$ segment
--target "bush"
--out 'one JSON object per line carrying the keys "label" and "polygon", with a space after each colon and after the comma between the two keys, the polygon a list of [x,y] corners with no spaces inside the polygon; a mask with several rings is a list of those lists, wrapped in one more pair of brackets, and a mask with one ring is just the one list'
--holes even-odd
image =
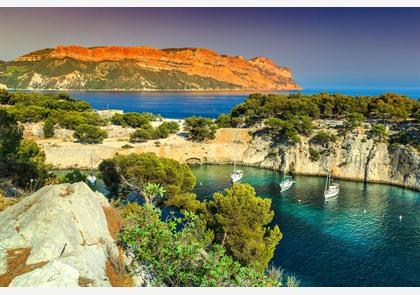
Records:
{"label": "bush", "polygon": [[166,121],[168,122],[164,122],[158,127],[167,128],[171,134],[174,133],[178,132],[180,130],[180,126],[179,126],[178,122],[174,121]]}
{"label": "bush", "polygon": [[384,140],[385,139],[387,134],[386,129],[387,128],[383,125],[377,124],[378,125],[374,125],[376,124],[372,125],[370,132],[371,137],[376,141],[380,142]]}
{"label": "bush", "polygon": [[271,279],[264,274],[249,267],[245,267],[226,254],[222,246],[216,245],[211,245],[212,235],[206,228],[205,222],[196,215],[184,211],[184,218],[171,218],[161,221],[161,210],[148,207],[141,207],[137,205],[130,205],[130,213],[126,214],[128,224],[120,234],[120,241],[134,252],[135,258],[139,263],[146,266],[153,274],[152,286],[181,286],[185,287],[214,286],[220,287],[225,286],[280,286],[279,282]]}
{"label": "bush", "polygon": [[138,129],[131,133],[130,136],[129,142],[133,143],[146,142],[147,140],[154,139],[155,137],[154,130],[152,129]]}
{"label": "bush", "polygon": [[12,95],[8,91],[1,89],[0,90],[0,104],[6,105],[11,104]]}
{"label": "bush", "polygon": [[107,136],[107,132],[95,126],[90,125],[86,124],[82,124],[75,128],[74,136],[79,142],[84,143],[93,144],[102,143],[103,141]]}
{"label": "bush", "polygon": [[134,128],[138,128],[141,127],[146,124],[149,124],[150,122],[154,117],[152,114],[148,113],[144,113],[128,112],[129,113],[120,114],[116,114],[112,117],[111,122],[116,125],[120,125],[124,127],[129,126]]}
{"label": "bush", "polygon": [[43,129],[43,133],[45,138],[50,138],[54,136],[54,124],[52,120],[50,119],[48,119],[44,121]]}
{"label": "bush", "polygon": [[309,151],[310,159],[312,162],[315,162],[319,160],[320,156],[319,152],[314,149],[311,147],[309,147]]}
{"label": "bush", "polygon": [[76,169],[71,172],[66,173],[63,178],[63,182],[66,183],[73,183],[82,182],[86,182],[86,175],[82,174],[80,170]]}
{"label": "bush", "polygon": [[175,122],[164,122],[156,128],[153,128],[151,124],[149,123],[145,124],[140,128],[131,133],[129,141],[133,143],[140,142],[144,142],[148,140],[155,139],[168,138],[169,134],[174,133],[179,129],[179,125]]}
{"label": "bush", "polygon": [[296,128],[293,124],[292,122],[283,120],[276,118],[271,118],[265,121],[266,126],[266,130],[270,136],[277,140],[292,144],[300,142],[300,139],[299,134]]}
{"label": "bush", "polygon": [[171,131],[167,125],[162,124],[156,128],[155,131],[154,137],[155,139],[160,138],[167,138],[171,132]]}
{"label": "bush", "polygon": [[311,138],[310,142],[314,144],[317,144],[324,147],[328,147],[330,142],[333,141],[335,141],[335,136],[324,131],[319,131],[316,135]]}
{"label": "bush", "polygon": [[202,141],[215,138],[215,134],[217,127],[212,119],[193,116],[185,119],[185,129],[189,132],[188,135],[189,139],[196,141]]}
{"label": "bush", "polygon": [[233,127],[232,120],[232,118],[230,114],[220,114],[216,120],[216,124],[218,125],[218,128],[228,128]]}
{"label": "bush", "polygon": [[346,117],[345,125],[346,129],[351,130],[353,130],[362,124],[365,118],[364,118],[363,114],[355,112],[349,113]]}

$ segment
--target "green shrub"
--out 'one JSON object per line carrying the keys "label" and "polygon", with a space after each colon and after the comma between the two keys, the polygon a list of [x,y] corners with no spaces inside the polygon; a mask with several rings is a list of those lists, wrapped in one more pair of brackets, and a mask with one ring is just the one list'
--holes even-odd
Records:
{"label": "green shrub", "polygon": [[384,140],[385,139],[387,134],[385,125],[375,124],[373,125],[372,126],[370,132],[371,137],[376,141],[380,142]]}
{"label": "green shrub", "polygon": [[331,142],[335,141],[335,136],[331,134],[324,131],[319,131],[316,135],[312,137],[310,141],[311,143],[320,145],[324,147],[328,147],[330,142],[333,141]]}
{"label": "green shrub", "polygon": [[151,114],[149,113],[145,113],[127,112],[129,113],[120,114],[116,114],[112,117],[111,122],[116,125],[120,125],[124,127],[129,126],[135,128],[137,128],[141,127],[146,124],[150,123],[150,121],[155,117]]}
{"label": "green shrub", "polygon": [[312,162],[315,162],[319,160],[320,156],[319,152],[314,149],[311,147],[309,147],[309,151],[310,159]]}
{"label": "green shrub", "polygon": [[167,121],[158,126],[162,128],[167,128],[171,134],[174,133],[178,132],[180,130],[180,126],[179,126],[178,122],[174,121]]}
{"label": "green shrub", "polygon": [[298,130],[297,130],[295,125],[291,121],[287,121],[276,118],[270,118],[265,121],[265,123],[267,127],[265,128],[268,132],[269,135],[275,139],[281,141],[289,142],[293,144],[296,143],[300,142],[300,139]]}
{"label": "green shrub", "polygon": [[171,132],[171,131],[167,125],[161,124],[155,130],[154,138],[156,139],[159,138],[167,138]]}
{"label": "green shrub", "polygon": [[345,125],[346,129],[351,130],[353,130],[362,124],[365,118],[364,118],[363,114],[355,112],[353,112],[351,113],[346,115]]}
{"label": "green shrub", "polygon": [[44,121],[43,129],[43,133],[45,138],[50,138],[54,136],[54,124],[52,120],[50,119],[48,119]]}
{"label": "green shrub", "polygon": [[185,119],[185,128],[188,132],[188,138],[195,141],[202,141],[215,138],[215,134],[217,127],[212,119],[193,116]]}
{"label": "green shrub", "polygon": [[233,127],[232,120],[232,118],[230,114],[220,114],[216,120],[216,124],[218,125],[218,128],[228,128]]}
{"label": "green shrub", "polygon": [[145,265],[153,274],[152,286],[179,286],[186,287],[215,286],[219,287],[228,286],[279,286],[280,283],[268,277],[262,272],[257,271],[249,267],[245,267],[226,254],[222,246],[211,244],[212,233],[206,229],[206,223],[197,216],[186,211],[183,218],[172,218],[161,221],[161,210],[148,207],[141,207],[137,205],[131,205],[125,214],[128,224],[121,233],[120,238],[122,244],[127,246],[134,252],[135,258],[140,264]]}
{"label": "green shrub", "polygon": [[131,133],[130,136],[129,142],[133,143],[146,142],[147,140],[154,139],[155,137],[154,130],[152,129],[138,129]]}
{"label": "green shrub", "polygon": [[142,127],[136,130],[132,133],[131,132],[129,141],[133,143],[140,142],[144,142],[148,140],[154,139],[167,138],[171,133],[175,133],[179,128],[179,125],[175,122],[164,122],[156,128],[153,128],[151,124],[149,123],[142,125]]}
{"label": "green shrub", "polygon": [[90,125],[86,124],[82,124],[75,128],[74,136],[79,142],[84,143],[93,144],[102,143],[103,141],[107,136],[107,132],[95,126]]}
{"label": "green shrub", "polygon": [[86,175],[82,174],[80,170],[76,169],[71,172],[66,173],[63,178],[63,182],[68,183],[85,182],[86,180]]}
{"label": "green shrub", "polygon": [[7,105],[7,104],[11,104],[12,95],[8,91],[1,89],[0,90],[0,104]]}

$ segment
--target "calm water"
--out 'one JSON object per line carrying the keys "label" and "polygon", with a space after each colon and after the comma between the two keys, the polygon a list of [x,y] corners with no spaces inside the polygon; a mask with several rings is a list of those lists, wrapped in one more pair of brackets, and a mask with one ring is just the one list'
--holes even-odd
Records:
{"label": "calm water", "polygon": [[[284,268],[289,273],[294,273],[301,281],[301,286],[420,286],[420,193],[387,185],[369,184],[340,180],[340,195],[326,204],[323,197],[324,177],[295,176],[296,184],[290,191],[280,194],[278,184],[282,177],[276,172],[259,168],[242,167],[244,174],[243,182],[252,184],[260,196],[272,199],[272,206],[275,213],[274,223],[278,224],[284,236],[277,247],[273,263]],[[203,198],[210,198],[215,191],[220,191],[229,186],[231,166],[206,165],[192,167],[197,179],[196,193]],[[399,215],[403,215],[400,222]]]}
{"label": "calm water", "polygon": [[[69,92],[73,96],[84,100],[91,104],[94,109],[120,109],[125,111],[142,112],[150,112],[161,115],[168,118],[183,118],[195,115],[215,118],[221,113],[227,113],[237,104],[243,102],[250,93],[228,92]],[[299,92],[306,94],[313,94],[321,92],[335,93],[339,93],[351,95],[376,95],[388,92],[392,92],[408,96],[412,98],[420,98],[420,89],[366,89],[368,90],[344,89],[335,90],[331,89],[306,89],[302,91],[294,91],[294,93]],[[292,92],[278,92],[285,94]]]}

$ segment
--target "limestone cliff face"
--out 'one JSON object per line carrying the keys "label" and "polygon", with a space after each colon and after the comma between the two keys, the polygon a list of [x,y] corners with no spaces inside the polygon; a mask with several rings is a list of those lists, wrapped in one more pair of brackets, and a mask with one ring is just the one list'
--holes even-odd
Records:
{"label": "limestone cliff face", "polygon": [[67,287],[90,286],[103,287],[111,284],[106,271],[106,262],[118,256],[119,251],[108,229],[107,221],[104,210],[110,206],[107,200],[102,194],[94,192],[84,183],[75,183],[46,186],[12,206],[0,212],[0,286],[21,287]]}
{"label": "limestone cliff face", "polygon": [[[360,181],[384,183],[420,190],[420,153],[411,147],[400,145],[392,149],[385,143],[376,143],[362,134],[352,134],[336,141],[332,146],[329,154],[320,154],[319,160],[315,161],[311,160],[309,152],[310,143],[308,138],[303,137],[301,142],[293,147],[277,146],[268,138],[256,137],[242,156],[242,163],[250,165],[272,169],[285,169],[293,173],[311,175],[326,175],[330,169],[333,177]],[[287,150],[284,154],[279,150]]]}
{"label": "limestone cliff face", "polygon": [[[54,49],[46,49],[38,51],[19,57],[14,61],[3,64],[0,68],[0,82],[5,84],[12,88],[48,88],[71,89],[110,89],[143,90],[223,90],[231,89],[252,90],[293,90],[301,88],[293,81],[291,69],[279,66],[266,57],[258,57],[247,60],[240,56],[232,56],[222,55],[208,49],[200,48],[180,48],[158,49],[150,47],[129,47],[111,46],[87,48],[76,46],[59,46]],[[13,71],[8,70],[8,66],[13,66]]]}

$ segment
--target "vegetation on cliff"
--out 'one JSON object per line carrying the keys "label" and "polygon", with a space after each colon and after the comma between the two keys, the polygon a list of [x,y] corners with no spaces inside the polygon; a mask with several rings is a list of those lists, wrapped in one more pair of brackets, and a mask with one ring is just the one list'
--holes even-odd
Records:
{"label": "vegetation on cliff", "polygon": [[[343,120],[344,124],[341,129],[342,134],[352,131],[366,121],[376,124],[389,125],[392,129],[401,134],[401,136],[394,136],[394,142],[401,138],[401,143],[407,143],[416,147],[420,146],[419,139],[413,134],[418,134],[420,118],[420,101],[408,98],[400,95],[389,93],[377,96],[353,96],[338,94],[331,94],[323,93],[311,95],[292,94],[287,96],[272,94],[265,95],[257,93],[251,95],[242,103],[234,107],[230,114],[221,114],[217,121],[220,126],[227,127],[249,127],[263,124],[263,130],[273,137],[276,141],[295,143],[299,141],[299,135],[311,136],[312,130],[312,121],[317,119],[332,120]],[[404,131],[404,126],[408,123],[413,125]]]}

